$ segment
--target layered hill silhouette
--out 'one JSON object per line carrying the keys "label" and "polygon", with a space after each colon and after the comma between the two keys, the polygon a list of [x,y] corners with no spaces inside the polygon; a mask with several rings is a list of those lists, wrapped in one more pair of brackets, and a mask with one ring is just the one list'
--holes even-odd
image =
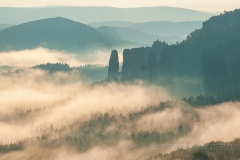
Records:
{"label": "layered hill silhouette", "polygon": [[190,33],[197,29],[200,29],[202,26],[202,21],[192,21],[180,22],[160,21],[142,22],[138,23],[128,22],[115,21],[111,21],[109,22],[99,22],[89,23],[89,25],[96,28],[105,26],[112,27],[125,27],[134,29],[142,32],[151,34],[159,36],[159,40],[164,40],[171,43],[180,42],[185,39]]}
{"label": "layered hill silhouette", "polygon": [[58,17],[63,17],[74,20],[79,22],[86,23],[104,21],[123,21],[136,22],[159,21],[203,21],[216,14],[202,12],[188,9],[169,7],[153,7],[131,8],[124,8],[102,7],[71,7],[62,6],[58,7],[52,7],[30,8],[14,8],[0,7],[0,23],[13,24],[19,24],[40,19]]}
{"label": "layered hill silhouette", "polygon": [[87,25],[64,18],[59,17],[55,18],[44,19],[30,22],[29,22],[11,27],[0,31],[0,50],[15,50],[32,49],[37,47],[41,47],[58,50],[63,50],[73,52],[105,48],[110,49],[120,46],[125,46],[129,43],[106,34],[95,29]]}

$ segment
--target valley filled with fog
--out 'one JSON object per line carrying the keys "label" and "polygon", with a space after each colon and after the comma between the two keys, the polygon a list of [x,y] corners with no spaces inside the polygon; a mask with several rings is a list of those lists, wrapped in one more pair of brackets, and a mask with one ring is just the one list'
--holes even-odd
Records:
{"label": "valley filled with fog", "polygon": [[24,69],[17,72],[11,72],[1,76],[1,96],[0,121],[1,131],[0,135],[1,139],[1,148],[5,145],[9,145],[4,154],[1,154],[1,159],[12,159],[17,156],[20,159],[31,159],[31,157],[39,157],[37,159],[43,159],[47,158],[52,159],[93,159],[97,158],[104,159],[139,159],[147,157],[157,153],[167,153],[180,147],[199,145],[203,145],[211,141],[231,141],[240,136],[240,134],[236,129],[239,125],[240,103],[236,102],[228,102],[202,108],[195,108],[183,101],[179,100],[172,101],[173,98],[169,95],[163,87],[150,85],[144,83],[140,81],[132,84],[111,83],[101,84],[87,84],[81,81],[81,75],[77,74],[73,71],[69,73],[56,73],[52,74],[36,69]]}
{"label": "valley filled with fog", "polygon": [[[107,160],[170,160],[174,159],[189,160],[235,160],[240,158],[240,84],[239,80],[240,54],[240,9],[219,14],[172,7],[121,8],[88,7],[10,8],[2,7],[0,13],[9,13],[9,20],[0,14],[0,160],[17,160],[92,160],[96,159]],[[21,11],[32,15],[25,19],[13,17],[13,12],[23,16]],[[98,13],[101,18],[97,19],[93,13]],[[82,17],[83,12],[89,16]],[[115,15],[114,20],[109,14]],[[173,13],[179,14],[174,18]],[[165,18],[162,14],[169,14]]]}

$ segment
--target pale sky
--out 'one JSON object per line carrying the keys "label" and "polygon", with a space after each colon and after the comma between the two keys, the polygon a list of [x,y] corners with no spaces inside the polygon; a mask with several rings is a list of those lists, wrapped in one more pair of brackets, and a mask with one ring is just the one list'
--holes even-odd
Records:
{"label": "pale sky", "polygon": [[79,6],[108,6],[122,8],[140,7],[161,6],[169,6],[185,8],[197,10],[215,12],[219,12],[233,10],[239,8],[240,8],[240,0],[0,0],[0,6],[3,7],[33,7],[37,6],[58,5]]}

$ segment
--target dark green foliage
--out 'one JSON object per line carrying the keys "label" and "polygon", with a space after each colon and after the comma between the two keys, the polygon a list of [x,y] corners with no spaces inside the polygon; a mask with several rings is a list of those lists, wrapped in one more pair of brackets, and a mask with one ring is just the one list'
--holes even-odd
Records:
{"label": "dark green foliage", "polygon": [[228,87],[226,86],[231,85],[228,74],[228,69],[227,67],[225,55],[222,53],[222,49],[223,48],[219,47],[215,49],[210,49],[206,51],[203,52],[202,57],[203,67],[204,79],[205,87],[209,90],[215,91],[220,90],[227,89],[223,87]]}
{"label": "dark green foliage", "polygon": [[154,156],[150,156],[153,157],[156,159],[163,160],[161,159],[168,160],[178,159],[191,160],[234,160],[239,159],[240,155],[240,150],[239,145],[240,147],[240,139],[235,139],[234,141],[230,142],[211,142],[205,145],[201,146],[195,146],[190,148],[180,149],[179,149],[168,154],[162,155],[163,154],[158,154]]}
{"label": "dark green foliage", "polygon": [[128,119],[131,121],[137,120],[138,119],[142,116],[146,114],[154,113],[162,111],[166,108],[170,107],[172,105],[173,101],[165,101],[167,102],[162,102],[158,105],[152,105],[141,109],[141,110],[129,113],[128,115]]}
{"label": "dark green foliage", "polygon": [[148,71],[149,81],[151,82],[155,82],[157,79],[157,60],[155,52],[151,53],[153,52],[150,52],[148,57],[148,61],[147,63],[148,69],[147,67]]}
{"label": "dark green foliage", "polygon": [[13,151],[20,151],[24,149],[23,144],[23,142],[16,142],[18,143],[4,144],[6,145],[0,144],[0,154],[2,154]]}
{"label": "dark green foliage", "polygon": [[194,152],[193,154],[193,158],[197,160],[209,160],[209,158],[207,154],[203,152],[199,151],[198,152]]}
{"label": "dark green foliage", "polygon": [[151,51],[156,54],[156,58],[158,62],[159,60],[160,59],[162,55],[160,54],[162,54],[162,50],[167,46],[169,45],[164,41],[163,42],[158,40],[153,42],[151,47]]}
{"label": "dark green foliage", "polygon": [[114,116],[109,117],[108,113],[104,113],[106,114],[98,114],[94,115],[94,117],[88,121],[87,121],[80,126],[79,129],[76,133],[77,135],[74,137],[70,137],[71,139],[73,144],[76,145],[77,148],[82,151],[86,150],[96,145],[102,145],[104,146],[117,144],[119,138],[119,134],[118,131],[112,131],[106,132],[107,127],[108,127],[116,122],[116,120]]}
{"label": "dark green foliage", "polygon": [[201,67],[202,67],[200,62],[201,54],[199,50],[194,46],[187,44],[177,44],[179,45],[174,45],[168,46],[163,49],[161,58],[159,62],[159,73],[161,77],[169,77],[169,76],[174,78],[184,76],[191,78],[192,77],[197,77],[201,76]]}
{"label": "dark green foliage", "polygon": [[202,56],[202,61],[204,70],[204,82],[207,89],[211,91],[215,91],[224,89],[228,89],[233,87],[240,86],[240,69],[239,71],[240,65],[240,38],[231,41],[225,45],[206,50],[204,50]]}
{"label": "dark green foliage", "polygon": [[[240,10],[236,10],[232,12],[227,12],[218,16],[213,17],[203,23],[202,29],[197,30],[193,32],[189,35],[187,39],[178,45],[174,45],[167,48],[163,51],[163,57],[161,61],[163,63],[160,69],[162,69],[161,72],[167,74],[191,76],[192,75],[199,77],[203,77],[207,89],[216,91],[218,89],[225,89],[224,87],[228,84],[232,84],[232,81],[229,81],[229,73],[237,69],[231,68],[227,65],[237,65],[238,57],[239,53],[240,21]],[[231,61],[235,58],[229,58],[234,56],[237,60],[233,63],[228,63],[228,61]],[[227,45],[227,46],[223,48],[221,47]],[[231,42],[234,40],[235,43]]]}
{"label": "dark green foliage", "polygon": [[69,65],[65,63],[66,64],[60,63],[45,63],[47,64],[43,64],[37,65],[31,68],[38,69],[40,69],[45,70],[49,72],[57,72],[59,71],[68,72],[72,70],[69,66]]}
{"label": "dark green foliage", "polygon": [[183,98],[182,100],[188,103],[193,106],[205,106],[217,104],[225,102],[234,101],[240,101],[240,88],[235,88],[235,89],[223,91],[219,92],[215,94],[209,94],[201,95],[193,97],[193,96],[187,98]]}
{"label": "dark green foliage", "polygon": [[146,146],[147,146],[154,143],[155,144],[161,144],[172,140],[178,137],[178,135],[176,133],[172,132],[167,132],[161,133],[154,131],[142,131],[137,133],[133,132],[130,137],[135,144],[141,147]]}
{"label": "dark green foliage", "polygon": [[[139,79],[139,77],[146,80],[146,74],[148,66],[146,63],[146,52],[153,51],[156,53],[156,60],[158,64],[158,79],[172,79],[185,77],[187,78],[200,79],[203,83],[205,91],[217,92],[224,89],[228,89],[240,86],[240,62],[239,64],[240,58],[240,11],[239,9],[234,11],[225,13],[211,18],[204,23],[202,28],[191,33],[186,40],[178,44],[170,45],[166,45],[157,41],[153,43],[152,47],[133,49],[137,52],[133,53],[133,50],[125,50],[123,56],[123,80],[134,79]],[[139,74],[140,70],[142,73],[142,78]]]}
{"label": "dark green foliage", "polygon": [[239,30],[240,22],[240,11],[238,8],[237,10],[224,13],[213,17],[203,23],[202,29],[196,31],[191,33],[188,37],[186,41],[182,42],[184,43],[193,44],[198,46],[201,48],[208,48],[213,47],[219,44],[225,44],[231,40],[235,38],[240,36],[240,28]]}

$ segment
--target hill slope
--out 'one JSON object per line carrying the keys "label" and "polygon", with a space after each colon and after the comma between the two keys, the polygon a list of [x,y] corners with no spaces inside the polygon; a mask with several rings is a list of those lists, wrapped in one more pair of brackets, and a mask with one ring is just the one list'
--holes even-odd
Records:
{"label": "hill slope", "polygon": [[8,49],[14,50],[31,49],[42,46],[46,48],[60,50],[64,50],[74,52],[92,49],[97,48],[97,49],[106,48],[110,49],[119,46],[123,45],[127,45],[127,42],[122,41],[107,34],[100,32],[97,30],[84,24],[67,19],[58,17],[56,18],[44,19],[26,23],[11,27],[0,31],[0,50],[10,50]]}
{"label": "hill slope", "polygon": [[[162,61],[163,67],[162,71],[166,73],[166,72],[173,71],[172,73],[181,73],[186,75],[190,73],[197,73],[198,75],[202,72],[203,74],[203,68],[205,62],[204,58],[208,58],[206,56],[202,56],[202,53],[208,52],[214,52],[217,54],[212,57],[212,61],[207,60],[209,64],[210,63],[217,64],[216,59],[221,60],[219,59],[220,53],[225,49],[221,49],[226,47],[229,48],[228,50],[225,50],[225,56],[222,56],[224,62],[231,53],[229,52],[235,52],[239,50],[238,44],[240,44],[240,18],[239,20],[240,14],[240,10],[236,10],[234,11],[225,13],[218,16],[213,17],[209,20],[203,23],[203,27],[200,29],[193,32],[189,35],[185,41],[178,45],[172,46],[167,47],[163,52]],[[229,43],[236,45],[234,47],[232,44],[232,49],[228,47]],[[206,70],[212,69],[211,67]],[[171,61],[171,64],[167,63]],[[215,48],[214,50],[211,48]]]}
{"label": "hill slope", "polygon": [[163,40],[164,40],[164,37],[162,37],[155,35],[139,31],[135,29],[127,27],[113,27],[103,26],[98,28],[96,28],[100,31],[104,32],[113,36],[120,39],[132,42],[140,43],[148,45],[152,44],[152,42],[158,39]]}
{"label": "hill slope", "polygon": [[6,28],[8,28],[14,25],[4,24],[0,24],[0,30],[2,30]]}
{"label": "hill slope", "polygon": [[57,16],[63,17],[74,20],[80,22],[86,23],[104,21],[123,21],[136,22],[157,21],[202,21],[208,19],[215,14],[210,13],[206,13],[192,10],[180,8],[166,7],[154,7],[132,8],[123,8],[101,7],[56,7],[34,8],[14,8],[0,7],[0,22],[8,24],[19,24],[30,21],[46,18],[59,17]]}

